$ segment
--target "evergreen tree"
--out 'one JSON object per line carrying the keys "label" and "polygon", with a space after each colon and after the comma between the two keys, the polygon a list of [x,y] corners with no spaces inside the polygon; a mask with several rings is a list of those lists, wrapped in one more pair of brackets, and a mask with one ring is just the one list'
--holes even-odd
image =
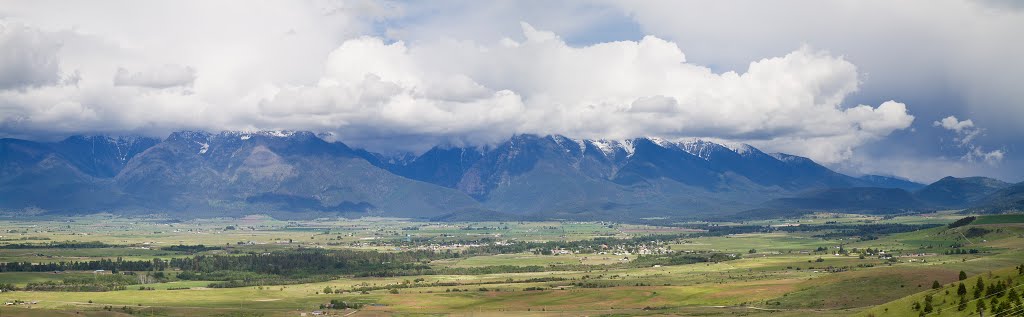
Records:
{"label": "evergreen tree", "polygon": [[985,285],[982,277],[979,276],[977,280],[976,285],[974,291],[974,298],[977,298],[976,299],[981,297],[985,289]]}
{"label": "evergreen tree", "polygon": [[925,302],[923,310],[923,312],[927,314],[932,312],[934,308],[932,303],[934,299],[933,300],[933,296],[929,294],[930,295],[926,295],[924,300]]}
{"label": "evergreen tree", "polygon": [[1008,313],[1012,312],[1012,308],[1009,302],[1007,301],[999,302],[998,309],[993,309],[993,313],[994,315],[1007,314],[1008,316]]}

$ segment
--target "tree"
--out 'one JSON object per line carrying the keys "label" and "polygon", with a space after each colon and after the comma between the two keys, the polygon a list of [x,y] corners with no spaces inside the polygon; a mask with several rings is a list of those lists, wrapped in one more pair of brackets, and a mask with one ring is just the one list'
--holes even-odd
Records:
{"label": "tree", "polygon": [[976,311],[983,314],[986,309],[985,304],[983,300],[978,300],[976,306]]}
{"label": "tree", "polygon": [[932,285],[932,289],[937,289],[941,288],[941,284],[936,280],[934,280]]}
{"label": "tree", "polygon": [[967,307],[967,299],[962,295],[961,294],[959,302],[957,307],[958,311],[964,311]]}
{"label": "tree", "polygon": [[985,289],[985,285],[982,277],[979,276],[977,280],[976,285],[974,291],[974,298],[980,298],[982,295]]}
{"label": "tree", "polygon": [[925,304],[922,312],[927,313],[925,314],[930,313],[934,310],[932,302],[934,301],[933,296],[929,294],[930,295],[926,295],[924,300]]}
{"label": "tree", "polygon": [[963,296],[967,294],[967,290],[965,284],[962,282],[960,282],[957,291],[957,293],[959,296]]}
{"label": "tree", "polygon": [[323,290],[324,295],[325,294],[329,294],[333,293],[333,292],[330,286],[326,286]]}
{"label": "tree", "polygon": [[951,229],[967,225],[974,221],[977,218],[973,216],[969,216],[964,218],[963,218],[949,224],[947,227]]}
{"label": "tree", "polygon": [[1012,312],[1012,308],[1009,301],[1004,301],[999,303],[998,308],[998,309],[994,308],[993,310],[994,314],[1004,314],[1008,315]]}
{"label": "tree", "polygon": [[960,271],[959,274],[959,280],[962,281],[966,279],[967,278],[967,274],[963,271]]}

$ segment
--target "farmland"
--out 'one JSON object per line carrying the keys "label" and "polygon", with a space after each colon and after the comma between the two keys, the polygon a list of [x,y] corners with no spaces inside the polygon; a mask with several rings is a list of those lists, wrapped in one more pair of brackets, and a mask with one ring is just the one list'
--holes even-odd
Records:
{"label": "farmland", "polygon": [[391,218],[333,219],[282,221],[259,215],[240,218],[178,220],[98,215],[57,219],[0,219],[0,262],[4,263],[0,284],[10,287],[0,294],[2,316],[47,316],[63,314],[93,316],[297,316],[323,310],[329,314],[357,316],[406,315],[769,315],[773,316],[822,315],[906,316],[922,312],[912,306],[930,295],[935,310],[942,307],[942,316],[960,316],[975,310],[956,310],[957,296],[944,293],[957,284],[962,270],[971,284],[977,277],[1019,283],[1016,266],[1024,264],[1024,219],[1018,215],[979,216],[969,224],[952,228],[946,226],[966,216],[947,212],[892,217],[816,213],[799,218],[736,223],[680,223],[661,226],[599,222],[428,222]]}

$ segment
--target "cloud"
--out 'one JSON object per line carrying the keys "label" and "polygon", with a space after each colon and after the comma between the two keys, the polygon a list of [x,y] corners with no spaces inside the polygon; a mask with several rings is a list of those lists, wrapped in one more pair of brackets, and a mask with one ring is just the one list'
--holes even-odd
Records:
{"label": "cloud", "polygon": [[933,122],[933,126],[940,126],[948,130],[952,130],[958,132],[960,132],[966,129],[975,127],[973,121],[969,119],[960,121],[954,116],[950,116],[945,118],[940,121]]}
{"label": "cloud", "polygon": [[60,68],[58,56],[60,45],[51,35],[37,29],[16,23],[10,23],[0,20],[0,51],[0,89],[21,89],[57,83],[60,79]]}
{"label": "cloud", "polygon": [[[783,54],[798,45],[805,44],[832,52],[855,64],[864,82],[847,100],[852,103],[872,103],[898,97],[917,117],[942,118],[951,113],[969,113],[975,123],[985,122],[985,137],[974,140],[975,144],[991,149],[1003,147],[1009,157],[1024,147],[1019,136],[1024,134],[1024,126],[1018,123],[1024,114],[1019,100],[1024,100],[1024,91],[1017,86],[1024,81],[1024,65],[1018,57],[1024,55],[1024,42],[1018,40],[1017,30],[1024,29],[1024,10],[1005,1],[944,0],[940,1],[919,0],[899,1],[868,0],[849,2],[784,0],[768,2],[755,0],[720,1],[629,1],[613,0],[609,2],[627,12],[644,33],[653,34],[676,43],[687,53],[688,60],[722,71],[745,69],[750,60]],[[931,120],[919,120],[911,129],[917,132],[900,134],[868,147],[886,147],[874,152],[880,155],[900,151],[911,151],[918,160],[949,154],[940,142],[934,142],[944,130],[930,128]],[[1024,178],[1024,164],[1005,169],[1016,179]]]}
{"label": "cloud", "polygon": [[980,161],[992,165],[1002,162],[1005,154],[1003,150],[999,149],[987,152],[982,150],[981,146],[974,144],[974,140],[985,131],[975,126],[972,120],[968,119],[961,121],[954,116],[949,116],[939,121],[934,121],[932,126],[941,127],[947,130],[954,131],[957,135],[954,139],[958,146],[967,150],[967,152],[960,159],[970,162]]}
{"label": "cloud", "polygon": [[[764,149],[808,156],[834,167],[847,165],[888,175],[885,166],[901,166],[902,176],[942,173],[942,168],[913,173],[915,162],[947,157],[965,172],[987,167],[988,175],[1024,176],[1024,162],[1012,156],[1021,148],[1020,106],[1024,47],[1013,32],[1024,27],[1023,11],[996,1],[859,1],[855,4],[782,0],[784,5],[753,0],[708,3],[691,1],[438,2],[420,3],[363,0],[264,2],[238,1],[112,2],[74,3],[42,0],[11,3],[0,8],[0,69],[0,137],[57,138],[74,133],[146,134],[160,137],[178,129],[304,129],[333,133],[339,140],[372,148],[387,144],[398,150],[417,150],[437,143],[476,144],[501,140],[513,133],[557,133],[586,138],[625,138],[634,136],[703,137],[750,143]],[[955,120],[963,132],[931,127],[933,121],[913,118],[944,118],[951,113],[969,113],[973,121]],[[871,165],[885,157],[912,162],[907,164]],[[954,136],[950,147],[936,141],[942,134]]]}
{"label": "cloud", "polygon": [[261,110],[271,115],[318,116],[321,128],[373,133],[383,138],[412,133],[463,139],[468,132],[478,141],[499,141],[514,133],[556,133],[574,137],[619,139],[646,136],[677,138],[697,136],[742,141],[780,147],[827,162],[843,161],[852,149],[907,127],[914,121],[904,105],[890,100],[877,107],[862,105],[845,108],[842,101],[858,89],[859,79],[855,66],[841,58],[804,46],[782,57],[768,58],[753,62],[744,73],[715,73],[705,66],[689,63],[676,44],[650,35],[639,41],[610,42],[578,47],[567,44],[558,35],[522,23],[522,41],[505,38],[488,43],[448,40],[415,43],[393,42],[374,37],[363,37],[347,41],[330,54],[318,86],[288,89],[261,104]]}
{"label": "cloud", "polygon": [[115,86],[135,86],[161,89],[182,86],[191,86],[196,77],[195,70],[191,67],[172,64],[166,64],[158,67],[153,67],[142,71],[132,72],[124,68],[118,68],[115,74],[113,81]]}
{"label": "cloud", "polygon": [[[782,56],[752,61],[744,72],[716,72],[705,66],[689,62],[677,44],[651,35],[636,41],[617,41],[578,46],[568,44],[558,35],[522,22],[519,40],[507,37],[483,41],[444,39],[406,43],[373,36],[360,36],[343,41],[321,61],[320,77],[291,82],[255,81],[260,69],[245,72],[229,71],[199,60],[157,64],[130,59],[131,70],[107,59],[85,64],[79,85],[55,86],[0,94],[0,129],[27,131],[165,131],[186,128],[219,129],[303,129],[335,133],[340,139],[371,147],[399,138],[417,138],[431,142],[486,143],[500,141],[515,133],[562,134],[574,137],[620,139],[645,136],[669,138],[704,137],[747,142],[763,147],[811,157],[826,163],[845,161],[856,148],[910,126],[914,119],[904,104],[890,100],[877,106],[843,104],[849,95],[857,91],[861,80],[856,66],[842,58],[806,45]],[[278,56],[254,54],[246,58],[265,58],[244,65],[274,65]],[[419,150],[434,144],[397,142],[408,150]],[[162,88],[191,86],[189,95]],[[104,69],[111,72],[113,82],[97,80]],[[146,86],[157,90],[141,91],[133,88]]]}
{"label": "cloud", "polygon": [[971,143],[983,130],[979,128],[975,128],[973,121],[968,119],[960,121],[954,116],[949,116],[939,121],[932,122],[934,127],[941,127],[948,130],[955,131],[959,136],[955,139],[961,146],[965,146]]}
{"label": "cloud", "polygon": [[974,146],[968,153],[963,156],[963,160],[964,159],[971,162],[978,161],[982,161],[988,164],[993,165],[1000,163],[1003,159],[1005,153],[1001,150],[995,150],[987,152],[982,151],[980,147]]}

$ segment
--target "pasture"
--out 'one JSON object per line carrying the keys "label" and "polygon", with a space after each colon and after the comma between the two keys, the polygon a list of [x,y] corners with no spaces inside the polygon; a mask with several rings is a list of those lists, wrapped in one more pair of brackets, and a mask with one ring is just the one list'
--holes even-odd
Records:
{"label": "pasture", "polygon": [[[943,226],[963,216],[940,213],[884,219],[871,216],[816,214],[803,218],[765,221],[758,224],[771,228],[799,224],[822,226],[823,230],[791,231],[769,229],[715,236],[695,227],[661,227],[611,223],[541,222],[432,223],[400,219],[326,219],[311,221],[281,221],[263,217],[178,221],[146,220],[99,215],[68,220],[0,221],[5,231],[0,242],[0,262],[46,263],[59,261],[185,259],[197,256],[235,256],[281,252],[330,252],[336,250],[394,253],[425,251],[460,255],[420,261],[436,273],[387,276],[339,275],[326,280],[220,288],[211,287],[215,280],[179,279],[180,269],[162,269],[161,279],[152,280],[155,272],[134,272],[141,282],[106,291],[45,291],[24,289],[31,284],[59,283],[67,277],[89,277],[96,273],[89,271],[41,272],[1,272],[0,281],[24,290],[0,292],[0,301],[18,303],[0,308],[4,316],[48,316],[74,312],[87,316],[183,316],[206,315],[235,316],[300,316],[334,300],[360,304],[359,309],[326,309],[330,314],[356,316],[403,315],[761,315],[780,316],[873,314],[877,316],[904,316],[910,303],[929,293],[939,301],[931,287],[935,281],[944,287],[954,284],[961,269],[971,276],[1008,276],[1011,267],[1024,263],[1024,228],[1018,215],[982,216],[968,226],[951,229]],[[944,225],[890,234],[867,234],[857,225],[901,222]],[[721,254],[720,260],[650,266],[666,254],[691,256]],[[501,253],[499,247],[523,245],[558,247]],[[98,247],[80,248],[61,242],[102,242]],[[623,245],[587,244],[590,239],[597,241],[628,241]],[[167,248],[175,246],[205,245],[203,249]],[[941,297],[944,306],[954,299]],[[727,227],[752,224],[720,224]]]}

